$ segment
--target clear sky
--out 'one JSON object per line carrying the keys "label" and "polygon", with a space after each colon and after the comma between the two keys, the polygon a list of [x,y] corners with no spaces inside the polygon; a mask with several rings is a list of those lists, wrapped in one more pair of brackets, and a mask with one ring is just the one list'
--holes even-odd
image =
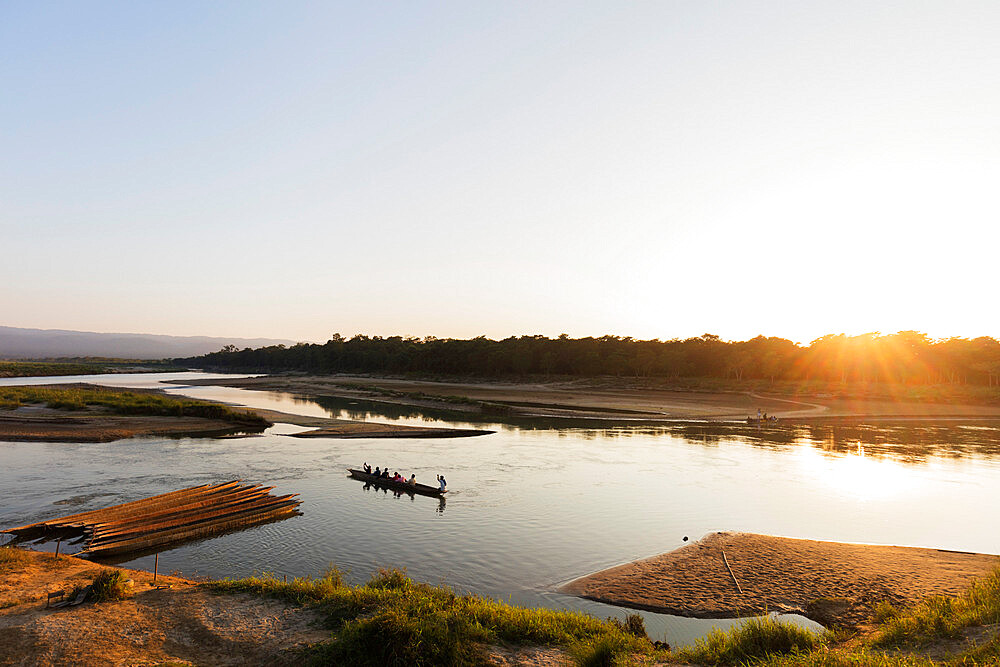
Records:
{"label": "clear sky", "polygon": [[731,340],[773,334],[805,342],[827,333],[916,329],[934,336],[1000,336],[995,296],[1000,227],[1000,2],[827,1],[749,2],[241,2],[0,2],[0,324],[25,327],[326,340],[331,333],[459,337],[523,334],[617,335],[665,339],[714,333]]}

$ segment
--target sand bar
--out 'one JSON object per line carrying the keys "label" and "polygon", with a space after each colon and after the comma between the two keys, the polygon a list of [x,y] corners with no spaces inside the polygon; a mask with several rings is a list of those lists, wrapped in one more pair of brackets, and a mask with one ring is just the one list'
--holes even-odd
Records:
{"label": "sand bar", "polygon": [[697,618],[720,618],[750,615],[764,611],[802,614],[824,624],[860,625],[866,621],[877,603],[885,599],[896,606],[914,602],[931,595],[958,596],[974,578],[985,575],[1000,563],[998,556],[922,548],[868,545],[784,538],[757,534],[719,532],[668,553],[604,570],[570,582],[559,590],[609,604]]}
{"label": "sand bar", "polygon": [[319,437],[336,438],[432,438],[469,437],[494,433],[489,430],[427,427],[346,420],[299,415],[272,410],[254,408],[253,412],[273,422],[279,422],[316,428],[312,430],[288,435],[292,437],[307,438]]}
{"label": "sand bar", "polygon": [[[618,421],[741,420],[761,410],[786,422],[809,422],[833,419],[874,418],[934,419],[951,418],[980,419],[1000,419],[1000,406],[876,399],[845,399],[828,396],[790,397],[743,391],[699,391],[611,386],[617,378],[607,379],[603,385],[596,379],[564,380],[528,383],[491,381],[477,382],[449,382],[339,375],[273,375],[246,378],[191,380],[177,380],[176,384],[217,385],[266,391],[284,391],[307,396],[327,396],[433,408],[472,414],[484,414],[483,407],[474,402],[503,406],[505,415],[517,417],[550,417],[596,419]],[[451,401],[456,396],[469,399],[470,403]]]}

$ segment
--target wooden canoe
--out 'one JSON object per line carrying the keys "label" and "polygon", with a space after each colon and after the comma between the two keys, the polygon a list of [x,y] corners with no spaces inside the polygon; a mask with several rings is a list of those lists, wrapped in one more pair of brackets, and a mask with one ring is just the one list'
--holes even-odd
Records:
{"label": "wooden canoe", "polygon": [[351,477],[371,484],[381,488],[386,488],[412,494],[417,494],[435,497],[442,497],[447,491],[442,492],[439,488],[418,483],[414,484],[407,482],[398,482],[385,478],[377,477],[373,474],[368,474],[361,470],[353,469],[347,469]]}

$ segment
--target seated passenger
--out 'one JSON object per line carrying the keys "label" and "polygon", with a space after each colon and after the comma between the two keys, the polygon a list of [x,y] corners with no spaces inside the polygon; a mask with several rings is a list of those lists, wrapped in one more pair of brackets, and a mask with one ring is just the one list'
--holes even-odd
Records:
{"label": "seated passenger", "polygon": [[378,467],[376,467],[374,474],[374,475],[376,478],[381,477],[381,469]]}
{"label": "seated passenger", "polygon": [[414,485],[416,484],[415,474],[411,474],[411,476],[408,481],[409,484]]}

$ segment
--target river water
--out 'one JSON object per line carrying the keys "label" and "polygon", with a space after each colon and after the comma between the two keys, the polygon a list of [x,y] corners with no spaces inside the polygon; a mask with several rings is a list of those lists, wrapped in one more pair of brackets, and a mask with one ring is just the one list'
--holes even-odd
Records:
{"label": "river water", "polygon": [[[629,611],[554,593],[559,584],[601,569],[674,549],[715,530],[744,531],[811,539],[917,546],[1000,554],[1000,536],[992,510],[1000,503],[1000,421],[887,422],[850,426],[754,426],[690,422],[659,426],[537,420],[502,423],[470,422],[454,414],[375,403],[226,388],[163,384],[159,381],[213,377],[193,372],[5,379],[0,384],[41,384],[80,381],[128,387],[161,387],[172,393],[294,413],[376,421],[492,429],[494,435],[447,439],[300,439],[287,436],[303,428],[280,423],[261,436],[245,438],[139,438],[109,443],[0,443],[0,526],[6,527],[101,507],[193,485],[235,479],[276,485],[275,494],[300,493],[302,516],[160,552],[159,569],[191,576],[237,577],[264,572],[292,576],[318,576],[330,563],[346,571],[351,582],[363,582],[378,567],[401,566],[416,579],[526,605],[583,610],[599,616],[622,616]],[[437,473],[446,474],[450,490],[446,500],[382,493],[347,477],[344,469],[369,462],[433,484]],[[651,636],[679,646],[731,621],[705,621],[644,613]],[[152,555],[125,562],[130,567],[152,569]]]}

